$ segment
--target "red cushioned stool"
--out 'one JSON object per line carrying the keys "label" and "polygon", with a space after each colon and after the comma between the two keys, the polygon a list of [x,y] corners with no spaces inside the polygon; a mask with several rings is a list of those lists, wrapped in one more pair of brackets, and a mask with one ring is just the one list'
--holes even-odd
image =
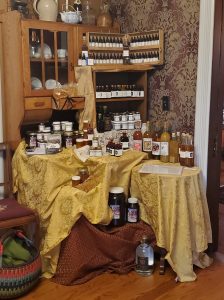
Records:
{"label": "red cushioned stool", "polygon": [[0,187],[4,187],[4,198],[0,200],[0,235],[8,229],[13,228],[25,228],[29,231],[32,228],[30,232],[32,231],[33,238],[36,246],[39,246],[39,218],[37,213],[30,209],[18,203],[16,199],[14,198],[12,190],[12,180],[11,157],[11,151],[9,147],[6,143],[0,143],[0,152],[3,156],[4,168],[4,182],[0,183]]}

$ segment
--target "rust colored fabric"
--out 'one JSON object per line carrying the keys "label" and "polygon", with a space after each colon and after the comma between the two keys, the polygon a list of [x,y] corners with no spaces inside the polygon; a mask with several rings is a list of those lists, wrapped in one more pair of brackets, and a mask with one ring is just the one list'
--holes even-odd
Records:
{"label": "rust colored fabric", "polygon": [[135,251],[143,234],[145,234],[149,237],[151,245],[155,245],[156,243],[154,232],[151,227],[142,221],[136,224],[127,224],[121,227],[110,229],[104,226],[97,226],[90,223],[82,216],[76,223],[68,237],[61,243],[61,250],[56,273],[52,280],[58,284],[69,285],[81,284],[106,271],[109,272],[114,272],[122,274],[130,271],[134,268],[135,262]]}

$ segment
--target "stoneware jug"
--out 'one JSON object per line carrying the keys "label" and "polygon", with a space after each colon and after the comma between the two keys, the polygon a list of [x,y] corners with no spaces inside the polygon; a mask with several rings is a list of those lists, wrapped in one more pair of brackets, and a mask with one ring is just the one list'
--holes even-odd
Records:
{"label": "stoneware jug", "polygon": [[57,0],[34,0],[33,5],[34,10],[36,11],[39,16],[40,21],[41,20],[48,21],[55,21],[57,20],[58,10],[58,5]]}

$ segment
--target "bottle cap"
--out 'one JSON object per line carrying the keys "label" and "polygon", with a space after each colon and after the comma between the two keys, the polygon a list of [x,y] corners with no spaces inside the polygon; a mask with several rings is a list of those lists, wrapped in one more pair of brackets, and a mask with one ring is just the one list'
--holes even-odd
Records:
{"label": "bottle cap", "polygon": [[119,194],[124,192],[124,188],[122,187],[111,187],[109,191],[111,193],[115,194]]}
{"label": "bottle cap", "polygon": [[129,198],[128,199],[128,203],[134,204],[138,203],[138,199],[133,197]]}

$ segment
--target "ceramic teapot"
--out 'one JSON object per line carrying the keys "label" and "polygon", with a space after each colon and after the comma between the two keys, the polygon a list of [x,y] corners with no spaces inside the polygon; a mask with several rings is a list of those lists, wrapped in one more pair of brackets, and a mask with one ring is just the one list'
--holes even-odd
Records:
{"label": "ceramic teapot", "polygon": [[33,7],[36,12],[39,16],[40,21],[41,20],[48,21],[55,21],[57,20],[58,10],[58,5],[57,0],[34,0],[33,5]]}
{"label": "ceramic teapot", "polygon": [[69,11],[68,12],[62,11],[64,12],[60,12],[61,17],[62,21],[66,23],[75,24],[79,23],[80,19],[79,15],[75,12]]}

